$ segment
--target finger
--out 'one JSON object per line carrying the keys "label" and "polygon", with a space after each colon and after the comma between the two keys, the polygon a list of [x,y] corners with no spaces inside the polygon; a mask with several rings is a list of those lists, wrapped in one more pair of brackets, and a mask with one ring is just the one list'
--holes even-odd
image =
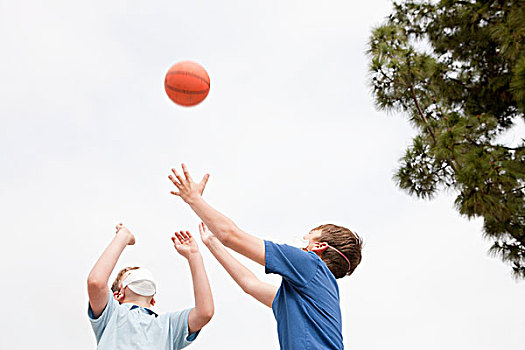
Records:
{"label": "finger", "polygon": [[209,174],[205,174],[203,178],[200,183],[201,189],[202,187],[201,192],[201,196],[205,188],[208,181],[210,175]]}
{"label": "finger", "polygon": [[177,248],[179,248],[183,246],[184,244],[183,240],[179,237],[176,237],[176,242],[175,244]]}
{"label": "finger", "polygon": [[181,188],[182,185],[176,180],[175,179],[172,175],[169,175],[168,177],[172,182],[178,189],[182,189]]}
{"label": "finger", "polygon": [[180,231],[179,234],[179,235],[181,242],[186,243],[188,242],[188,238],[184,231]]}
{"label": "finger", "polygon": [[175,236],[172,237],[172,240],[174,244],[175,248],[177,248],[178,249],[181,244],[182,244],[179,238],[179,237],[176,236],[176,234],[175,232]]}
{"label": "finger", "polygon": [[180,174],[173,168],[172,171],[173,173],[180,183],[181,184],[183,184],[184,180]]}
{"label": "finger", "polygon": [[191,240],[192,238],[192,236],[190,232],[188,231],[185,232],[185,233],[188,240]]}
{"label": "finger", "polygon": [[204,230],[203,223],[201,222],[198,227],[199,229],[200,234],[201,232],[201,236],[204,232]]}
{"label": "finger", "polygon": [[174,236],[171,238],[174,244],[175,248],[177,248],[182,244],[179,239],[175,236]]}
{"label": "finger", "polygon": [[184,163],[183,162],[182,167],[183,171],[185,176],[187,180],[191,182],[193,181],[189,173],[188,169]]}
{"label": "finger", "polygon": [[189,241],[191,237],[191,233],[190,235],[188,231],[181,231],[181,235],[182,235],[185,241]]}
{"label": "finger", "polygon": [[170,193],[173,195],[179,196],[182,194],[179,192],[171,191]]}
{"label": "finger", "polygon": [[180,232],[175,232],[175,235],[177,239],[181,242],[184,240],[182,234],[181,236]]}
{"label": "finger", "polygon": [[[176,181],[172,175],[170,175],[172,174],[168,175],[168,177],[175,185]],[[174,172],[174,169],[172,169],[172,172]]]}

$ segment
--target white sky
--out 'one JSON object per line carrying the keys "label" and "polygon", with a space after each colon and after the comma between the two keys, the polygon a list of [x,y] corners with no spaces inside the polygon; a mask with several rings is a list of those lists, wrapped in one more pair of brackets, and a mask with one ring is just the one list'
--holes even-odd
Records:
{"label": "white sky", "polygon": [[[87,302],[86,279],[90,269],[113,235],[115,223],[122,220],[134,231],[138,243],[125,251],[116,268],[137,264],[149,267],[159,279],[158,311],[163,312],[193,306],[191,280],[186,261],[173,250],[169,237],[177,229],[197,230],[198,218],[177,198],[170,196],[169,168],[186,161],[196,178],[209,171],[212,175],[204,196],[245,230],[263,238],[290,241],[319,224],[330,222],[345,225],[361,234],[366,242],[363,261],[353,276],[340,281],[344,344],[349,349],[521,349],[525,341],[525,283],[512,280],[509,267],[486,254],[491,242],[482,240],[480,220],[469,221],[458,216],[453,206],[454,193],[444,194],[432,201],[417,200],[396,188],[391,178],[398,160],[415,133],[402,117],[376,112],[367,83],[366,43],[372,27],[381,23],[392,7],[389,1],[350,2],[346,1],[50,1],[0,0],[0,91],[1,95],[0,184],[2,236],[0,267],[4,279],[0,294],[2,302],[0,349],[94,349],[96,343],[86,315]],[[278,347],[276,327],[272,311],[243,294],[202,245],[214,295],[217,313],[190,349],[273,349]],[[164,74],[174,62],[191,58],[206,67],[212,80],[209,97],[196,108],[182,108],[172,104],[163,91]],[[264,275],[262,267],[246,262],[263,279],[278,285],[280,277]]]}

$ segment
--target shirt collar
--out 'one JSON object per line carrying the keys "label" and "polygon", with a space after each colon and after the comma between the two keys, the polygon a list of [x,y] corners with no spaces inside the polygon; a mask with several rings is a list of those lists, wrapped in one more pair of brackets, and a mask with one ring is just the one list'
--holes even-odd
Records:
{"label": "shirt collar", "polygon": [[121,305],[126,307],[129,310],[138,309],[136,308],[145,310],[148,314],[153,315],[158,318],[158,314],[152,310],[148,308],[139,306],[131,303],[123,303],[125,304],[121,304]]}

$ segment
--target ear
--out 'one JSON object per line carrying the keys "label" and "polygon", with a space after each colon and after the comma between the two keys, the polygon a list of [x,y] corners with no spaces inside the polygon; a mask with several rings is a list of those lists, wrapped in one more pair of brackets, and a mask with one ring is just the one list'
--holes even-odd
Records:
{"label": "ear", "polygon": [[114,292],[114,299],[120,303],[124,300],[125,296],[125,292],[124,289],[120,288],[117,292]]}
{"label": "ear", "polygon": [[150,302],[151,306],[154,306],[156,302],[153,296]]}
{"label": "ear", "polygon": [[328,244],[325,242],[316,242],[312,248],[311,247],[310,251],[314,252],[319,256],[321,257],[326,249],[328,248]]}

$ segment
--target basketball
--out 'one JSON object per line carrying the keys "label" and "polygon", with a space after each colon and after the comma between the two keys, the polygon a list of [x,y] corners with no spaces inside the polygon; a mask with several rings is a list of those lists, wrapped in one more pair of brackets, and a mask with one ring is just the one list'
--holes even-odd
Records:
{"label": "basketball", "polygon": [[165,90],[169,98],[174,102],[179,105],[188,107],[197,105],[205,99],[209,92],[210,86],[210,79],[205,69],[197,63],[190,61],[184,61],[174,64],[168,71],[165,78]]}

